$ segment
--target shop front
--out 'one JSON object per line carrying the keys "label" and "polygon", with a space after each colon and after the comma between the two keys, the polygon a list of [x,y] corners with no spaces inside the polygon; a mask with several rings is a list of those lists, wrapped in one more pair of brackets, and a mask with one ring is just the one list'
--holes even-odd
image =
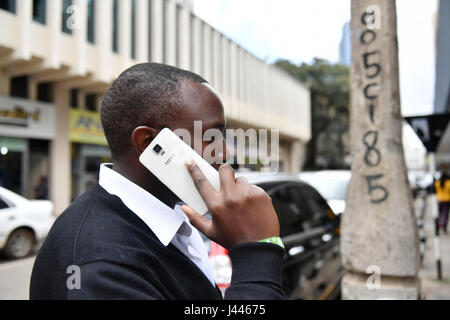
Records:
{"label": "shop front", "polygon": [[55,135],[55,117],[54,106],[51,104],[4,96],[0,96],[0,186],[32,199],[48,199],[49,160],[49,146]]}
{"label": "shop front", "polygon": [[106,162],[111,162],[111,156],[101,124],[100,113],[90,111],[75,109],[70,109],[70,121],[69,125],[71,148],[71,159],[72,177],[71,196],[72,200],[76,198],[98,182],[98,177],[100,164]]}

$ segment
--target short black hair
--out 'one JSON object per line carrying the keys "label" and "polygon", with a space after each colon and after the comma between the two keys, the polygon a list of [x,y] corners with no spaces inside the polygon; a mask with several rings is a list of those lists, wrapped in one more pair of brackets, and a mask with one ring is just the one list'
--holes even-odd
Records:
{"label": "short black hair", "polygon": [[121,74],[113,83],[104,96],[101,109],[101,121],[108,144],[111,150],[113,159],[118,159],[129,151],[132,146],[131,141],[131,136],[134,129],[139,126],[144,125],[159,129],[170,126],[182,108],[182,103],[180,95],[181,81],[188,79],[200,83],[207,83],[207,81],[197,74],[171,66],[157,63],[145,63],[132,66]]}

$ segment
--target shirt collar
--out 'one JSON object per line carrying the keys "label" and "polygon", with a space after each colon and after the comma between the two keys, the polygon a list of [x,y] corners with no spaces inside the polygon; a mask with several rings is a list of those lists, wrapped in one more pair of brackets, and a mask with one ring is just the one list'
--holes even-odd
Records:
{"label": "shirt collar", "polygon": [[99,179],[99,183],[107,192],[120,198],[124,204],[140,218],[154,233],[162,244],[166,246],[171,242],[175,235],[179,232],[183,234],[191,234],[190,226],[184,213],[178,203],[173,210],[154,196],[142,188],[112,169],[112,164],[102,164],[100,168]]}

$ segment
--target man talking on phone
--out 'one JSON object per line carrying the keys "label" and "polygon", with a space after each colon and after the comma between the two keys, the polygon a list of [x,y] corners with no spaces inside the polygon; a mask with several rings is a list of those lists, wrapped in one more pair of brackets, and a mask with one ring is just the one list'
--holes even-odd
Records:
{"label": "man talking on phone", "polygon": [[[117,78],[104,96],[101,113],[102,124],[112,154],[113,164],[103,164],[100,169],[98,184],[74,201],[56,221],[39,252],[33,269],[30,288],[30,299],[223,299],[215,284],[207,253],[199,232],[228,249],[233,269],[231,284],[225,293],[225,299],[286,299],[281,283],[282,260],[284,252],[281,242],[277,244],[270,242],[279,236],[279,223],[270,198],[261,188],[251,185],[243,178],[236,178],[230,165],[215,165],[219,172],[220,192],[214,189],[194,161],[185,164],[213,219],[208,220],[186,205],[139,162],[139,157],[163,128],[189,130],[194,137],[194,121],[202,121],[203,130],[214,129],[224,130],[226,125],[222,103],[212,87],[203,78],[193,73],[163,64],[147,63],[131,67]],[[201,141],[203,150],[211,142]],[[226,151],[221,160],[226,161]]]}

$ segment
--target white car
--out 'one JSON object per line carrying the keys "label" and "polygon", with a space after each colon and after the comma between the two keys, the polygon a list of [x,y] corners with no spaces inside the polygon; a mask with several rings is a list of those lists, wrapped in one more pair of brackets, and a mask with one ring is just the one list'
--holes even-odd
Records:
{"label": "white car", "polygon": [[345,201],[347,189],[351,176],[351,171],[343,170],[323,170],[325,171],[309,172],[304,172],[299,174],[299,178],[312,186],[326,199],[328,204],[336,215],[342,214],[345,210]]}
{"label": "white car", "polygon": [[[422,171],[416,171],[410,170],[412,171],[408,171],[408,177],[411,189],[424,189],[428,188],[434,184],[434,178],[432,174],[428,172]],[[441,174],[440,172],[436,172],[435,176],[437,179],[440,178]]]}
{"label": "white car", "polygon": [[9,258],[21,258],[27,256],[33,249],[35,245],[43,240],[47,235],[56,218],[53,214],[53,202],[46,200],[29,200],[0,186],[0,249],[5,256]]}

